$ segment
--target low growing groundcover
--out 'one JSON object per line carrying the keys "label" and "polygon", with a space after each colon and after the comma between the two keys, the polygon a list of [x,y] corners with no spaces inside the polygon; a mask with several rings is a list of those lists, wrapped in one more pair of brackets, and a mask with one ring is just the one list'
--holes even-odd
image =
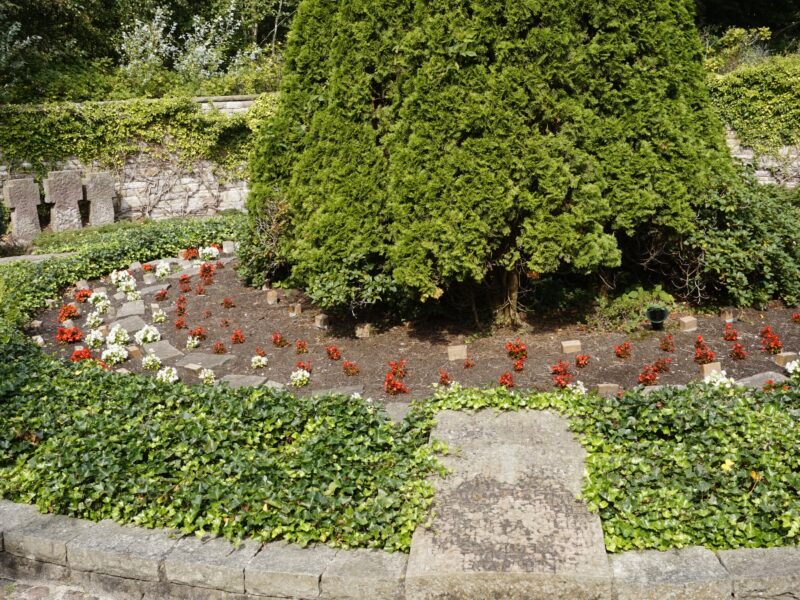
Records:
{"label": "low growing groundcover", "polygon": [[0,376],[0,497],[36,504],[42,510],[97,520],[105,518],[142,525],[222,534],[230,538],[284,539],[301,543],[318,541],[345,547],[374,547],[407,552],[415,526],[426,521],[434,493],[428,477],[439,468],[428,436],[439,409],[551,409],[565,414],[589,453],[583,498],[600,513],[608,551],[702,545],[712,548],[779,546],[795,543],[800,529],[800,431],[797,426],[800,392],[795,384],[765,392],[698,383],[685,390],[667,389],[647,395],[635,390],[615,399],[571,391],[523,394],[503,389],[439,388],[430,399],[416,403],[402,424],[393,424],[382,409],[356,396],[299,397],[269,389],[192,386],[161,383],[147,377],[109,373],[87,361],[73,366],[46,356],[16,335],[4,348]]}

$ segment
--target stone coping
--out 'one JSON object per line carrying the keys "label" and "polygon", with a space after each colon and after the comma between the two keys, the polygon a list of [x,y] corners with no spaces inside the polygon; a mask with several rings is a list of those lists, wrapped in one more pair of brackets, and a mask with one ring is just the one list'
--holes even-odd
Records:
{"label": "stone coping", "polygon": [[[187,536],[168,531],[120,525],[111,521],[93,522],[63,516],[40,514],[34,506],[0,501],[0,577],[66,582],[120,598],[162,598],[240,600],[266,598],[396,600],[406,599],[405,578],[415,576],[405,554],[368,550],[341,550],[325,546],[301,547],[280,542],[262,544],[249,539],[237,547],[222,538]],[[611,588],[599,585],[594,593],[584,580],[584,592],[576,596],[569,580],[556,573],[528,578],[524,572],[475,572],[464,576],[474,593],[437,594],[436,598],[538,598],[545,588],[548,598],[590,598],[614,600],[708,600],[800,597],[800,547],[714,551],[696,546],[679,550],[630,552],[608,556],[608,575],[612,580]]]}

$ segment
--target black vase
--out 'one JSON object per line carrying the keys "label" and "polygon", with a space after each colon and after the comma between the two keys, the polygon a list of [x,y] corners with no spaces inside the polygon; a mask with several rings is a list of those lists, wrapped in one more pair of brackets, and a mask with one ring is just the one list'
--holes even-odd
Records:
{"label": "black vase", "polygon": [[666,321],[669,314],[668,308],[660,307],[649,307],[646,312],[647,319],[650,321],[652,330],[663,330],[665,321]]}

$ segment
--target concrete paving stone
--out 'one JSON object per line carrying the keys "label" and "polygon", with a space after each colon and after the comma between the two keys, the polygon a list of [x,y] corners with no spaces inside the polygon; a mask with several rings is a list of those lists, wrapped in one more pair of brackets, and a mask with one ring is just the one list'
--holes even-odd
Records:
{"label": "concrete paving stone", "polygon": [[233,360],[232,356],[225,354],[216,354],[196,352],[188,354],[181,359],[176,364],[177,367],[188,367],[190,365],[199,365],[201,369],[206,368],[213,369]]}
{"label": "concrete paving stone", "polygon": [[395,401],[384,403],[384,407],[389,417],[393,422],[398,423],[402,422],[411,407],[411,402]]}
{"label": "concrete paving stone", "polygon": [[732,580],[734,597],[738,600],[745,600],[769,598],[782,598],[791,599],[800,598],[800,547],[790,547],[759,549],[741,549],[716,552],[720,561],[727,570]]}
{"label": "concrete paving stone", "polygon": [[266,377],[251,375],[229,374],[221,378],[221,381],[226,383],[230,388],[253,387],[258,387],[262,385],[266,382]]}
{"label": "concrete paving stone", "polygon": [[701,547],[692,547],[679,550],[661,552],[657,551],[627,552],[610,557],[618,600],[729,600],[732,596],[732,585],[728,573],[712,551]]}
{"label": "concrete paving stone", "polygon": [[166,361],[175,358],[184,356],[184,353],[173,346],[167,340],[163,340],[145,345],[144,349],[146,353],[150,353],[152,351],[157,357],[163,361]]}
{"label": "concrete paving stone", "polygon": [[312,396],[319,396],[338,395],[351,396],[356,393],[360,395],[364,393],[364,385],[356,385],[354,386],[346,386],[324,389],[312,392]]}
{"label": "concrete paving stone", "polygon": [[124,303],[118,310],[116,318],[120,319],[131,316],[141,316],[145,314],[145,306],[143,300],[138,300]]}
{"label": "concrete paving stone", "polygon": [[143,277],[143,284],[146,285],[153,285],[157,283],[157,279],[155,275],[151,273],[146,273]]}
{"label": "concrete paving stone", "polygon": [[162,283],[158,283],[154,285],[142,288],[140,291],[140,295],[144,296],[152,294],[155,294],[164,289],[170,289],[172,284],[167,282]]}
{"label": "concrete paving stone", "polygon": [[459,599],[474,600],[493,598],[536,600],[559,598],[604,600],[613,598],[612,573],[605,550],[600,520],[579,498],[585,470],[585,452],[568,429],[566,420],[548,411],[522,411],[511,413],[478,412],[471,414],[444,410],[437,415],[438,423],[431,437],[459,450],[441,461],[452,471],[446,479],[437,480],[432,528],[418,527],[413,536],[405,584],[407,600]]}
{"label": "concrete paving stone", "polygon": [[228,254],[234,254],[238,249],[238,243],[234,241],[223,241],[222,248],[223,253]]}
{"label": "concrete paving stone", "polygon": [[37,514],[32,520],[21,523],[17,526],[4,531],[4,541],[5,551],[16,556],[60,565],[67,566],[67,557],[66,544],[94,524],[87,521],[58,515]]}
{"label": "concrete paving stone", "polygon": [[265,545],[245,568],[245,589],[248,594],[295,598],[317,598],[320,592],[320,581],[323,573],[329,566],[337,554],[336,550],[323,545],[305,547],[305,548],[280,542],[273,542]]}
{"label": "concrete paving stone", "polygon": [[14,503],[4,500],[0,500],[0,553],[4,550],[4,531],[14,529],[37,518],[41,514],[34,506],[30,505]]}
{"label": "concrete paving stone", "polygon": [[451,345],[447,347],[448,359],[450,361],[463,361],[467,359],[468,355],[468,347],[465,343],[461,345]]}
{"label": "concrete paving stone", "polygon": [[390,553],[382,551],[358,549],[359,550],[340,550],[322,575],[320,597],[334,599],[346,598],[354,600],[372,600],[376,598],[383,600],[402,600],[404,596],[404,578],[408,555],[400,553]]}
{"label": "concrete paving stone", "polygon": [[742,386],[761,390],[770,380],[777,385],[784,382],[788,379],[784,374],[770,371],[761,373],[748,377],[737,380],[736,383]]}
{"label": "concrete paving stone", "polygon": [[147,323],[139,316],[131,316],[114,322],[111,326],[118,325],[124,329],[130,334],[134,334],[135,333],[147,325]]}
{"label": "concrete paving stone", "polygon": [[195,536],[191,536],[179,540],[164,561],[166,577],[170,582],[192,586],[217,589],[235,593],[244,593],[244,569],[261,548],[261,544],[253,541],[248,541],[236,547],[224,538],[211,538],[201,539]]}
{"label": "concrete paving stone", "polygon": [[114,522],[106,520],[92,526],[67,543],[67,558],[70,569],[146,581],[159,581],[159,568],[164,558],[178,541],[169,537],[169,532],[162,530],[151,530],[129,526],[122,526]]}
{"label": "concrete paving stone", "polygon": [[118,292],[114,294],[112,298],[117,301],[120,302],[126,299],[126,294],[123,292]]}

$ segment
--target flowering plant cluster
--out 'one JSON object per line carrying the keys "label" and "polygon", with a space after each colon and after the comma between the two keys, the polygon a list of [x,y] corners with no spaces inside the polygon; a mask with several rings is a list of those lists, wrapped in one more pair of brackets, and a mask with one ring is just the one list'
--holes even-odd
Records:
{"label": "flowering plant cluster", "polygon": [[155,309],[152,313],[152,318],[154,323],[165,323],[167,319],[167,315],[163,310],[159,309]]}
{"label": "flowering plant cluster", "polygon": [[162,363],[158,356],[157,356],[151,351],[142,358],[142,367],[146,370],[156,371],[160,369],[162,365]]}
{"label": "flowering plant cluster", "polygon": [[185,316],[181,316],[176,319],[176,320],[174,324],[175,328],[179,330],[187,328],[186,320]]}
{"label": "flowering plant cluster", "polygon": [[194,349],[200,346],[200,339],[196,337],[189,335],[187,338],[186,344],[185,345],[186,349]]}
{"label": "flowering plant cluster", "polygon": [[102,292],[93,292],[91,296],[88,299],[89,304],[93,306],[96,312],[102,315],[106,313],[110,307],[110,301],[106,293]]}
{"label": "flowering plant cluster", "polygon": [[167,299],[168,297],[168,289],[165,288],[160,290],[156,293],[154,297],[157,302],[161,302]]}
{"label": "flowering plant cluster", "polygon": [[129,271],[124,270],[122,271],[113,271],[110,276],[112,284],[117,288],[117,291],[125,293],[131,301],[130,295],[137,295],[136,288],[137,286],[136,281]]}
{"label": "flowering plant cluster", "polygon": [[177,382],[179,378],[177,371],[174,367],[165,367],[158,371],[155,378],[158,381],[171,384]]}
{"label": "flowering plant cluster", "polygon": [[704,378],[704,383],[717,388],[725,388],[730,389],[734,387],[735,383],[734,379],[727,377],[726,371],[722,370],[717,372],[712,372]]}
{"label": "flowering plant cluster", "polygon": [[217,341],[213,346],[213,352],[216,354],[224,354],[228,351],[227,350],[223,342],[219,341]]}
{"label": "flowering plant cluster", "polygon": [[125,345],[129,343],[130,339],[128,332],[124,328],[117,324],[112,327],[106,339],[106,343],[109,345]]}
{"label": "flowering plant cluster", "polygon": [[211,261],[215,261],[219,257],[220,251],[214,246],[209,246],[207,247],[203,247],[199,249],[198,253],[199,259],[206,262]]}
{"label": "flowering plant cluster", "polygon": [[567,387],[572,382],[573,376],[569,369],[569,364],[562,360],[550,367],[551,374],[553,377],[553,382],[556,387],[562,389]]}
{"label": "flowering plant cluster", "polygon": [[76,327],[67,328],[59,327],[57,331],[55,339],[61,343],[74,343],[80,341],[83,337],[83,333]]}
{"label": "flowering plant cluster", "polygon": [[508,389],[510,389],[514,387],[513,377],[512,373],[507,371],[500,375],[498,380],[498,384]]}
{"label": "flowering plant cluster", "polygon": [[268,359],[264,356],[257,354],[251,358],[251,368],[256,369],[260,369],[266,367],[268,363]]}
{"label": "flowering plant cluster", "polygon": [[143,345],[161,341],[161,335],[158,329],[151,325],[145,325],[144,327],[134,334],[134,339],[137,345]]}
{"label": "flowering plant cluster", "polygon": [[622,344],[614,347],[614,351],[616,356],[621,359],[627,359],[631,357],[632,346],[630,342],[627,341]]}
{"label": "flowering plant cluster", "polygon": [[730,353],[730,357],[735,360],[745,360],[747,357],[747,353],[744,348],[744,346],[740,343],[734,343],[731,349]]}
{"label": "flowering plant cluster", "polygon": [[762,352],[769,354],[779,354],[782,350],[782,343],[779,337],[774,332],[771,326],[766,326],[760,331],[761,338]]}
{"label": "flowering plant cluster", "polygon": [[79,316],[79,311],[73,304],[68,304],[61,307],[58,315],[57,319],[59,323],[63,323],[66,321]]}
{"label": "flowering plant cluster", "polygon": [[154,270],[154,266],[152,264],[148,263],[143,265],[143,271],[148,272],[150,272]]}
{"label": "flowering plant cluster", "polygon": [[786,363],[785,368],[789,375],[793,377],[800,377],[800,361],[796,360]]}
{"label": "flowering plant cluster", "polygon": [[525,362],[526,359],[522,358],[518,358],[520,359],[515,360],[513,364],[513,370],[516,372],[521,372],[524,370]]}
{"label": "flowering plant cluster", "polygon": [[213,279],[215,272],[215,266],[211,263],[205,262],[200,265],[199,270],[199,276],[204,285],[208,286],[213,285]]}
{"label": "flowering plant cluster", "polygon": [[439,385],[444,386],[449,386],[453,383],[453,379],[445,369],[439,367]]}
{"label": "flowering plant cluster", "polygon": [[584,354],[578,354],[575,359],[575,366],[580,369],[587,367],[590,361],[590,355]]}
{"label": "flowering plant cluster", "polygon": [[468,358],[465,358],[464,361],[463,365],[464,369],[470,369],[474,367],[475,363],[472,359]]}
{"label": "flowering plant cluster", "polygon": [[221,303],[223,307],[227,309],[234,308],[236,305],[233,299],[229,297],[224,297]]}
{"label": "flowering plant cluster", "polygon": [[204,285],[200,284],[197,284],[194,290],[196,295],[199,296],[204,296],[206,291]]}
{"label": "flowering plant cluster", "polygon": [[273,345],[280,348],[288,346],[289,344],[288,340],[285,339],[280,332],[273,332],[271,337]]}
{"label": "flowering plant cluster", "polygon": [[216,376],[212,369],[205,368],[199,371],[199,377],[201,381],[204,385],[213,385],[216,381]]}
{"label": "flowering plant cluster", "polygon": [[101,332],[97,329],[93,329],[85,337],[84,341],[88,347],[94,349],[98,349],[102,346],[105,341],[105,338]]}
{"label": "flowering plant cluster", "polygon": [[793,313],[791,318],[794,323],[799,324],[800,324],[800,312],[796,312],[798,313]]}
{"label": "flowering plant cluster", "polygon": [[296,364],[296,368],[304,370],[310,373],[314,372],[313,371],[313,368],[311,364],[311,363],[303,361],[298,361]]}
{"label": "flowering plant cluster", "polygon": [[163,279],[167,277],[171,272],[171,267],[169,262],[163,261],[157,265],[155,270],[155,274],[158,279]]}
{"label": "flowering plant cluster", "polygon": [[403,381],[407,373],[406,361],[403,359],[396,361],[388,362],[389,370],[386,374],[384,384],[384,391],[390,395],[396,395],[404,393],[410,393],[408,388]]}
{"label": "flowering plant cluster", "polygon": [[107,349],[102,352],[101,359],[109,365],[114,365],[119,364],[128,359],[128,352],[126,346],[115,344],[108,344]]}
{"label": "flowering plant cluster", "polygon": [[290,378],[289,385],[298,388],[303,387],[309,384],[311,376],[310,372],[306,370],[301,368],[296,370],[291,373]]}
{"label": "flowering plant cluster", "polygon": [[675,348],[674,339],[672,334],[667,334],[661,338],[659,346],[660,350],[667,352],[674,352]]}
{"label": "flowering plant cluster", "polygon": [[341,359],[341,353],[338,348],[334,345],[329,345],[324,347],[327,355],[329,359],[333,361],[337,361]]}
{"label": "flowering plant cluster", "polygon": [[357,364],[353,361],[345,360],[342,365],[345,375],[350,376],[355,376],[359,374],[360,370]]}
{"label": "flowering plant cluster", "polygon": [[266,352],[262,347],[258,346],[255,350],[257,356],[264,357],[266,356]]}
{"label": "flowering plant cluster", "polygon": [[638,380],[639,384],[646,386],[655,385],[660,374],[669,372],[670,366],[672,359],[668,358],[664,359],[657,359],[654,363],[645,365],[642,371],[639,375]]}
{"label": "flowering plant cluster", "polygon": [[299,354],[304,354],[308,353],[308,343],[303,340],[297,340],[295,344],[296,354],[301,355]]}
{"label": "flowering plant cluster", "polygon": [[81,303],[85,303],[89,298],[92,294],[92,290],[88,288],[83,288],[75,291],[74,296],[75,301]]}
{"label": "flowering plant cluster", "polygon": [[725,341],[729,341],[734,342],[738,340],[738,331],[734,328],[732,323],[726,323],[724,327],[723,338]]}
{"label": "flowering plant cluster", "polygon": [[185,315],[187,307],[188,301],[187,297],[182,294],[175,300],[176,311],[176,315],[181,316]]}
{"label": "flowering plant cluster", "polygon": [[186,260],[193,260],[198,258],[199,252],[197,248],[193,247],[188,247],[180,252],[178,256]]}
{"label": "flowering plant cluster", "polygon": [[190,330],[189,333],[190,336],[196,338],[201,341],[206,340],[207,338],[207,331],[204,327],[200,326]]}
{"label": "flowering plant cluster", "polygon": [[104,318],[96,311],[92,311],[86,318],[85,323],[87,327],[91,329],[95,329],[99,327],[103,324]]}
{"label": "flowering plant cluster", "polygon": [[694,362],[700,365],[708,364],[714,361],[716,355],[707,345],[701,335],[698,335],[695,342],[695,347]]}
{"label": "flowering plant cluster", "polygon": [[241,344],[245,342],[245,337],[241,329],[236,329],[232,332],[231,339],[232,344]]}
{"label": "flowering plant cluster", "polygon": [[517,339],[513,342],[508,342],[505,344],[505,348],[510,358],[517,360],[523,360],[527,358],[528,354],[526,344],[519,339]]}
{"label": "flowering plant cluster", "polygon": [[80,362],[84,360],[88,360],[93,358],[91,350],[88,348],[76,348],[73,352],[69,360],[74,363]]}

